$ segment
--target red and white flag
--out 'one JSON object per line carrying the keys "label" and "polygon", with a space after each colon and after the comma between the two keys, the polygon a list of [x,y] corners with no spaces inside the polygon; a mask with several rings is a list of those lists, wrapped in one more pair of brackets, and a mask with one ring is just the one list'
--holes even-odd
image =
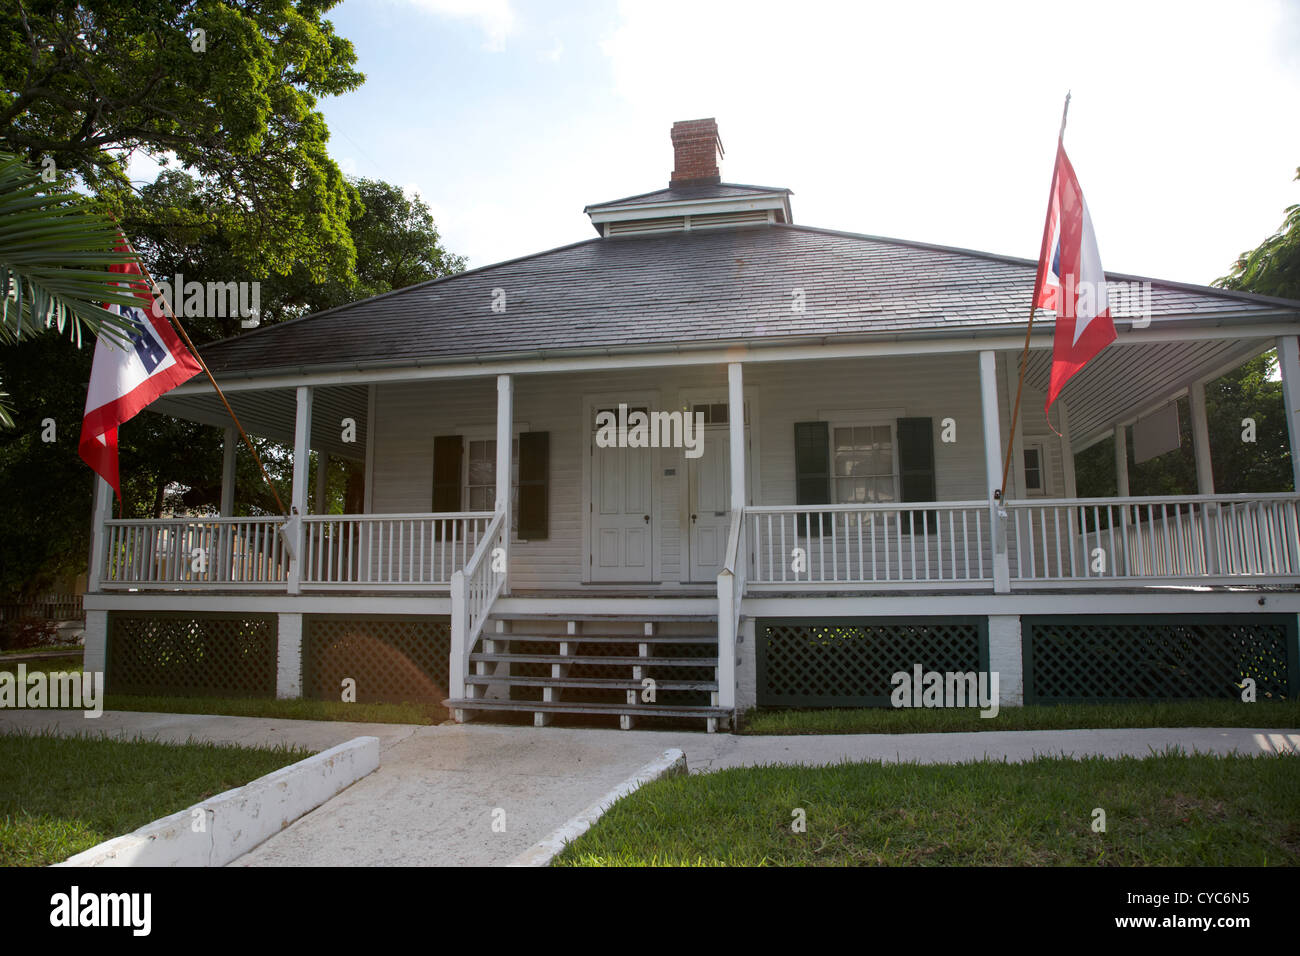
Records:
{"label": "red and white flag", "polygon": [[[110,266],[110,271],[136,277],[134,281],[126,281],[141,301],[141,307],[108,306],[109,310],[125,316],[134,328],[127,344],[121,344],[104,335],[99,336],[94,353],[79,445],[80,456],[111,486],[120,500],[117,428],[163,394],[188,380],[201,370],[199,363],[180,340],[170,322],[157,306],[137,264]],[[129,248],[124,240],[117,247],[120,251]]]}
{"label": "red and white flag", "polygon": [[1067,382],[1117,336],[1109,310],[1106,279],[1101,265],[1092,223],[1080,186],[1062,145],[1059,141],[1045,230],[1036,279],[1036,307],[1054,311],[1056,315],[1052,365],[1045,409],[1047,413]]}

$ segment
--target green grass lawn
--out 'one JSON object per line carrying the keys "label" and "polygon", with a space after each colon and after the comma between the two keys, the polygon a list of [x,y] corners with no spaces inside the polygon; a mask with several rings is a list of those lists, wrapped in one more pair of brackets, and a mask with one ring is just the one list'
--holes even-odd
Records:
{"label": "green grass lawn", "polygon": [[0,660],[6,657],[18,657],[31,654],[58,650],[67,652],[71,656],[75,656],[80,662],[83,648],[79,645],[61,644],[54,645],[44,645],[18,650],[0,651]]}
{"label": "green grass lawn", "polygon": [[[49,673],[54,672],[80,672],[82,668],[82,659],[79,652],[74,656],[53,658],[44,658],[33,661],[22,662],[26,674],[41,672]],[[17,675],[19,662],[9,661],[0,658],[0,672],[6,672]]]}
{"label": "green grass lawn", "polygon": [[209,744],[182,744],[20,734],[0,736],[0,866],[40,866],[59,862],[102,841],[131,832],[142,825],[309,756],[309,751],[283,748],[255,749]]}
{"label": "green grass lawn", "polygon": [[1229,700],[1207,700],[1076,705],[1001,707],[996,717],[982,718],[976,709],[936,708],[881,708],[750,711],[743,716],[739,732],[759,735],[952,732],[1091,728],[1224,727],[1300,728],[1300,701],[1262,701],[1250,704]]}
{"label": "green grass lawn", "polygon": [[349,703],[300,699],[178,697],[110,695],[106,696],[105,710],[228,715],[288,719],[417,724],[437,724],[449,718],[449,712],[438,703],[428,702],[400,703]]}
{"label": "green grass lawn", "polygon": [[[1293,757],[1227,757],[1169,754],[1145,758],[1040,758],[1021,764],[978,762],[961,765],[849,764],[815,768],[780,766],[735,769],[662,778],[622,799],[554,862],[566,866],[717,865],[1123,865],[1300,865],[1300,760]],[[1106,833],[1092,831],[1093,809],[1106,812]],[[796,807],[806,812],[806,833],[792,830]]]}

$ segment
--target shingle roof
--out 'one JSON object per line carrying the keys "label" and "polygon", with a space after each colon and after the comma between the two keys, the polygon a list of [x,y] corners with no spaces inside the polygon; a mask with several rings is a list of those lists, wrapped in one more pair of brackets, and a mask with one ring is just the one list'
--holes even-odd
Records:
{"label": "shingle roof", "polygon": [[790,189],[726,183],[691,186],[677,186],[586,206],[584,212],[598,211],[607,207],[697,201],[722,198],[792,194]]}
{"label": "shingle roof", "polygon": [[[612,347],[670,348],[674,345],[842,336],[961,333],[1023,324],[1034,277],[1035,262],[958,249],[791,225],[768,225],[615,239],[594,239],[403,289],[212,344],[203,353],[213,372],[260,374],[311,367],[363,367],[470,359],[476,357]],[[1281,316],[1300,321],[1300,303],[1150,279],[1153,320]],[[1135,317],[1141,278],[1110,274],[1112,313],[1119,320]],[[493,312],[498,290],[503,291],[505,312]],[[803,312],[793,310],[797,289],[803,290]]]}

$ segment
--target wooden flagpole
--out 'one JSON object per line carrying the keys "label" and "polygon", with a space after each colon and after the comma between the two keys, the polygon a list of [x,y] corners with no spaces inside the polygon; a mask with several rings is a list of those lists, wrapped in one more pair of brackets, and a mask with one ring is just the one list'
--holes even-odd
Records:
{"label": "wooden flagpole", "polygon": [[1011,415],[1009,434],[999,495],[1000,499],[1005,500],[1006,490],[1011,463],[1025,375],[1037,302],[1041,288],[1041,266],[1048,249],[1052,198],[1055,194],[1059,164],[1059,154],[1063,141],[1063,136],[1066,124],[1071,94],[1067,91],[1064,104],[1060,129],[1058,136],[1058,154],[1055,160],[1051,187],[1049,191],[1049,204],[1045,220],[1029,313],[1025,342],[1020,360],[1019,377],[1014,405]]}
{"label": "wooden flagpole", "polygon": [[190,351],[198,362],[216,391],[258,466],[264,480],[271,491],[282,514],[287,517],[288,513],[256,450],[206,363],[166,299],[155,291],[157,287],[141,259],[139,266],[143,278],[149,286],[151,295],[156,300],[161,301],[169,319],[180,333]]}

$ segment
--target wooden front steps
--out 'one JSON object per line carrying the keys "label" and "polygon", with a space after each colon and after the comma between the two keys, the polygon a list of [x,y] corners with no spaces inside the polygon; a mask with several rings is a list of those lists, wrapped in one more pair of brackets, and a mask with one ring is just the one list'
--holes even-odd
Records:
{"label": "wooden front steps", "polygon": [[549,724],[555,714],[618,716],[622,729],[630,729],[642,718],[701,719],[710,733],[729,723],[731,712],[718,706],[716,616],[697,614],[626,614],[561,612],[557,613],[493,613],[486,622],[480,645],[470,655],[465,698],[446,701],[461,721],[475,712],[533,712],[535,727]]}

